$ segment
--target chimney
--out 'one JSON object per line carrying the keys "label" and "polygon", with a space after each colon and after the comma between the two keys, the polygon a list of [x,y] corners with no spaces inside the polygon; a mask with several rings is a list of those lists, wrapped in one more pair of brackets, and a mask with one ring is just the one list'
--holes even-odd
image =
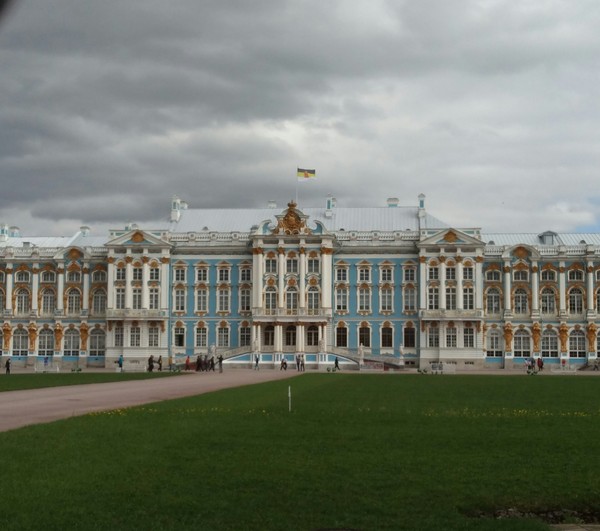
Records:
{"label": "chimney", "polygon": [[277,207],[276,201],[272,200],[269,200],[268,203],[268,208],[272,209],[276,209]]}
{"label": "chimney", "polygon": [[392,197],[387,199],[387,206],[390,207],[398,207],[399,203],[399,199],[394,197]]}
{"label": "chimney", "polygon": [[418,197],[419,201],[419,209],[418,214],[419,218],[424,218],[425,216],[425,198],[426,198],[425,194],[421,193]]}
{"label": "chimney", "polygon": [[170,220],[173,222],[178,222],[180,218],[182,205],[180,204],[182,203],[180,199],[177,195],[174,195],[172,199],[172,204]]}
{"label": "chimney", "polygon": [[9,229],[9,237],[14,237],[16,238],[20,237],[20,231],[19,227],[15,226],[11,226]]}
{"label": "chimney", "polygon": [[81,226],[80,228],[80,232],[83,237],[89,236],[91,230],[89,226]]}

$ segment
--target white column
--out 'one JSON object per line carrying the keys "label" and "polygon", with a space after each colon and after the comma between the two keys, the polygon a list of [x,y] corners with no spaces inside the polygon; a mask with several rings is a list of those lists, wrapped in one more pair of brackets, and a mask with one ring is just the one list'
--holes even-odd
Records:
{"label": "white column", "polygon": [[306,274],[306,254],[304,248],[301,248],[299,254],[299,308],[303,310],[306,306],[305,294]]}
{"label": "white column", "polygon": [[59,267],[58,278],[57,294],[56,307],[57,311],[62,314],[64,311],[64,303],[63,305],[64,297],[64,293],[65,275],[64,264],[59,264],[58,269]]}
{"label": "white column", "polygon": [[109,258],[107,266],[107,309],[114,309],[114,275],[115,277],[114,268],[114,262],[112,258]]}
{"label": "white column", "polygon": [[285,254],[283,248],[278,249],[278,308],[283,309],[285,306],[285,298],[284,300],[285,290],[284,292],[285,284],[284,285],[285,278],[286,264],[285,260],[286,260]]}
{"label": "white column", "polygon": [[126,256],[126,277],[125,300],[125,309],[132,309],[132,282],[133,276],[132,271],[133,269],[131,256]]}
{"label": "white column", "polygon": [[464,307],[463,292],[463,265],[462,260],[457,257],[456,264],[457,298],[457,309],[461,311]]}
{"label": "white column", "polygon": [[149,309],[149,284],[148,286],[149,278],[149,260],[145,255],[142,259],[143,263],[142,270],[142,309]]}
{"label": "white column", "polygon": [[532,265],[532,311],[535,313],[539,312],[539,273],[538,266],[537,262],[533,262]]}
{"label": "white column", "polygon": [[475,310],[483,310],[483,257],[477,257],[475,265],[475,283],[474,281],[475,289]]}
{"label": "white column", "polygon": [[12,313],[12,299],[14,274],[14,270],[10,264],[6,271],[6,297],[5,306],[6,310],[10,310],[9,314]]}
{"label": "white column", "polygon": [[419,272],[419,289],[420,293],[419,302],[419,309],[424,310],[427,308],[427,267],[425,261],[425,257],[421,255],[420,259]]}
{"label": "white column", "polygon": [[321,265],[322,269],[321,274],[321,283],[322,307],[327,310],[332,308],[332,249],[323,250],[321,255],[322,261]]}
{"label": "white column", "polygon": [[304,335],[305,329],[304,325],[300,324],[299,324],[297,325],[296,326],[296,351],[300,352],[304,352],[305,349],[304,344]]}
{"label": "white column", "polygon": [[252,291],[253,295],[252,306],[254,308],[260,308],[262,305],[262,288],[263,270],[264,256],[261,248],[255,248],[253,251],[253,287]]}
{"label": "white column", "polygon": [[163,257],[161,260],[161,295],[160,306],[161,310],[167,310],[169,302],[169,262],[168,257]]}
{"label": "white column", "polygon": [[89,303],[90,281],[89,264],[83,263],[83,290],[82,311],[89,311]]}
{"label": "white column", "polygon": [[445,261],[440,260],[439,271],[439,283],[440,287],[439,298],[439,309],[446,309],[446,266]]}
{"label": "white column", "polygon": [[32,283],[32,293],[31,308],[32,312],[37,314],[38,310],[38,302],[39,280],[39,267],[38,269],[39,264],[33,264]]}
{"label": "white column", "polygon": [[512,311],[511,298],[511,270],[508,260],[504,266],[504,307],[505,311]]}
{"label": "white column", "polygon": [[276,324],[274,327],[274,341],[275,351],[280,353],[283,349],[282,327],[282,325],[280,324]]}
{"label": "white column", "polygon": [[594,299],[594,279],[593,262],[588,260],[587,267],[587,278],[586,276],[587,284],[587,308],[588,312],[595,310]]}
{"label": "white column", "polygon": [[566,279],[565,264],[562,260],[559,264],[559,315],[566,315]]}

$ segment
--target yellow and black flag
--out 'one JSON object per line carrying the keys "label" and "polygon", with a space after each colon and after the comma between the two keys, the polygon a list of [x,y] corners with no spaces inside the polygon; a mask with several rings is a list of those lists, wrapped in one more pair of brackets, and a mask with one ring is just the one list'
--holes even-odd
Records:
{"label": "yellow and black flag", "polygon": [[306,169],[298,168],[297,171],[297,175],[298,179],[306,179],[315,178],[316,176],[316,171],[313,169]]}

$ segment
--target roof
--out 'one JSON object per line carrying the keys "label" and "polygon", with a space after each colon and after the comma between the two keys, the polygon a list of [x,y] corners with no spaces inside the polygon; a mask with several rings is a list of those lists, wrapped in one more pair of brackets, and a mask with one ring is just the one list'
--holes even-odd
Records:
{"label": "roof", "polygon": [[[511,246],[521,244],[534,246],[543,244],[539,233],[482,233],[481,238],[488,245],[491,241],[495,245],[504,245]],[[600,245],[600,233],[555,233],[555,238],[554,245],[564,245],[568,246],[589,244],[587,245]]]}

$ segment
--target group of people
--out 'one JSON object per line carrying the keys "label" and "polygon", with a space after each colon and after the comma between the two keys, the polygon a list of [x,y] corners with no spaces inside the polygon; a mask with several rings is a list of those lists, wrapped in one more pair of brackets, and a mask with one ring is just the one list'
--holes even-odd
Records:
{"label": "group of people", "polygon": [[[297,371],[301,372],[305,372],[305,359],[304,354],[297,354],[295,358],[296,365]],[[287,370],[288,362],[284,355],[282,357],[280,365],[280,370]],[[255,366],[257,369],[258,360]],[[257,361],[259,356],[256,356]]]}
{"label": "group of people", "polygon": [[527,358],[525,361],[526,368],[528,373],[542,371],[544,367],[544,363],[542,358],[540,356],[536,359],[532,358]]}
{"label": "group of people", "polygon": [[162,354],[155,362],[153,354],[152,356],[151,354],[148,360],[148,372],[153,372],[154,366],[155,363],[157,364],[159,373],[160,372],[162,372]]}

